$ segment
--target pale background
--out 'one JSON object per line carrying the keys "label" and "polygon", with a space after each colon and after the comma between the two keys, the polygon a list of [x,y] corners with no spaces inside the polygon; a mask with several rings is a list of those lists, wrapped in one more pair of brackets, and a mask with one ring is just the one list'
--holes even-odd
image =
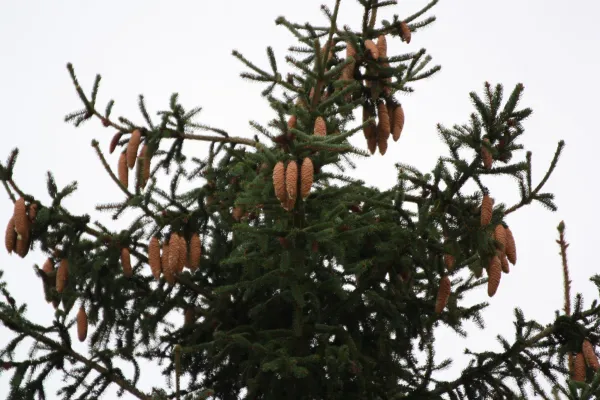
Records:
{"label": "pale background", "polygon": [[[234,47],[260,66],[269,67],[264,48],[273,45],[282,73],[292,70],[284,62],[285,49],[295,41],[285,28],[275,26],[274,19],[283,14],[292,22],[325,24],[317,0],[207,1],[106,0],[101,2],[59,1],[0,1],[0,115],[2,120],[0,156],[4,161],[13,147],[21,149],[14,178],[25,191],[47,202],[45,172],[52,169],[60,187],[76,179],[80,190],[65,203],[76,213],[92,212],[95,204],[122,200],[122,195],[100,165],[89,143],[96,137],[105,151],[114,131],[94,121],[77,130],[63,122],[64,115],[81,107],[64,65],[73,62],[84,90],[89,93],[96,72],[103,75],[98,104],[101,110],[111,97],[116,100],[113,116],[123,115],[142,123],[137,107],[137,95],[143,92],[152,114],[167,107],[169,95],[177,90],[186,108],[199,105],[204,108],[199,121],[225,129],[237,137],[254,134],[246,122],[252,118],[265,124],[273,115],[265,101],[260,99],[261,84],[244,81],[237,74],[247,69],[230,54]],[[558,168],[545,190],[557,193],[558,213],[553,214],[536,204],[506,218],[516,237],[519,261],[511,274],[503,276],[499,290],[485,314],[487,326],[483,332],[472,327],[468,345],[474,350],[501,350],[494,337],[499,333],[513,340],[513,307],[521,307],[527,317],[535,316],[541,323],[549,323],[563,303],[561,271],[556,226],[565,219],[574,292],[583,292],[588,305],[598,294],[588,277],[596,272],[597,236],[595,157],[598,149],[596,95],[600,90],[597,21],[600,5],[594,1],[523,0],[489,1],[485,0],[442,1],[432,12],[439,18],[434,25],[414,34],[411,45],[388,40],[391,55],[424,47],[444,69],[433,79],[415,84],[416,94],[400,97],[406,113],[406,127],[399,143],[392,144],[385,157],[377,156],[360,161],[356,175],[383,189],[395,183],[394,163],[401,161],[428,172],[445,149],[434,128],[438,122],[448,125],[466,122],[473,109],[467,93],[482,90],[484,80],[503,83],[509,92],[519,81],[526,87],[522,105],[534,108],[522,141],[534,154],[534,185],[542,176],[559,140],[565,138],[567,146]],[[0,250],[0,266],[18,303],[29,302],[28,316],[38,322],[50,322],[54,309],[43,300],[42,286],[30,266],[43,263],[45,256],[33,250],[25,260]],[[462,354],[467,342],[442,328],[436,358],[454,357],[455,365],[443,374],[455,379],[466,359]],[[498,201],[511,205],[518,200],[517,186],[509,179],[487,184]],[[356,1],[342,0],[341,23],[359,26],[362,14]],[[383,13],[389,20],[394,12],[406,17],[419,9],[427,1],[405,0]],[[140,387],[144,390],[164,382],[153,367],[144,367]],[[13,207],[6,195],[0,195],[0,220],[3,230]],[[484,288],[473,293],[468,303],[488,299]],[[0,399],[6,393],[9,375],[0,375]],[[8,331],[0,326],[0,341],[10,340]],[[75,349],[85,352],[85,345],[75,341]],[[109,160],[114,166],[118,157],[116,152]],[[364,146],[360,132],[354,140]],[[55,398],[53,389],[48,391],[49,399]],[[103,397],[113,398],[114,390]]]}

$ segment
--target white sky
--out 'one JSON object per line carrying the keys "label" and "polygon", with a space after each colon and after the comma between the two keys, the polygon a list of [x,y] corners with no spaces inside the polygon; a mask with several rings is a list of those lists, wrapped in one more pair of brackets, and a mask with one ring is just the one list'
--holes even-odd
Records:
{"label": "white sky", "polygon": [[[185,107],[203,106],[200,121],[227,130],[238,137],[254,135],[247,122],[250,118],[265,123],[273,116],[265,100],[260,99],[261,84],[243,81],[237,74],[247,69],[230,54],[235,48],[259,65],[267,67],[266,46],[273,45],[282,73],[292,70],[284,63],[285,49],[295,43],[292,34],[273,22],[280,14],[295,22],[321,24],[325,21],[319,9],[320,0],[207,1],[107,0],[100,2],[30,0],[26,2],[0,1],[0,113],[3,122],[0,146],[0,158],[4,161],[13,147],[21,148],[15,179],[25,191],[47,202],[45,172],[52,169],[60,187],[76,179],[80,190],[66,203],[74,213],[92,212],[95,204],[121,200],[121,193],[101,167],[89,143],[96,137],[106,149],[114,131],[94,121],[77,130],[63,122],[64,115],[81,107],[64,65],[73,61],[83,88],[89,92],[96,72],[103,75],[99,98],[100,109],[111,98],[116,100],[113,116],[123,115],[141,123],[136,96],[143,93],[152,112],[166,108],[170,93],[178,91]],[[469,346],[474,350],[501,349],[494,338],[498,334],[513,339],[513,308],[517,306],[546,324],[562,306],[562,276],[555,229],[561,219],[565,219],[574,292],[583,292],[588,305],[598,294],[588,277],[595,272],[597,218],[591,209],[596,196],[594,163],[600,143],[597,135],[597,94],[600,90],[597,19],[600,6],[596,1],[521,0],[487,1],[479,0],[443,1],[433,11],[439,21],[414,35],[410,45],[388,39],[391,55],[426,48],[443,70],[434,78],[414,85],[417,93],[400,98],[406,113],[406,125],[400,142],[392,144],[387,154],[360,161],[354,174],[383,189],[395,183],[393,163],[401,161],[428,172],[445,150],[434,129],[438,122],[448,126],[465,123],[473,109],[467,94],[473,90],[481,92],[484,80],[505,84],[507,93],[520,81],[526,86],[522,105],[534,108],[522,141],[533,153],[535,184],[541,178],[560,138],[567,143],[560,165],[544,191],[556,192],[559,212],[553,214],[536,204],[506,218],[517,240],[519,262],[510,275],[504,275],[498,292],[485,314],[487,326],[483,332],[472,328]],[[0,266],[18,303],[29,301],[29,316],[36,322],[50,321],[54,309],[44,301],[41,284],[30,266],[46,259],[36,250],[24,260],[1,251]],[[446,373],[454,378],[465,359],[461,355],[467,343],[442,329],[437,352],[438,360],[453,356],[457,365]],[[512,180],[484,181],[498,201],[512,206],[518,199],[518,188]],[[342,0],[341,23],[358,27],[362,19],[358,1]],[[390,20],[393,13],[407,17],[428,2],[423,0],[404,0],[382,14]],[[7,195],[0,195],[0,223],[4,227],[13,210]],[[152,367],[143,369],[141,388],[145,390],[160,381]],[[488,299],[484,288],[473,293],[468,303]],[[8,375],[0,375],[0,399],[7,390]],[[8,340],[8,332],[0,327],[0,340]],[[357,133],[356,143],[363,143],[362,133]],[[75,343],[76,349],[84,351],[86,346]],[[118,156],[116,152],[110,159],[114,165]]]}

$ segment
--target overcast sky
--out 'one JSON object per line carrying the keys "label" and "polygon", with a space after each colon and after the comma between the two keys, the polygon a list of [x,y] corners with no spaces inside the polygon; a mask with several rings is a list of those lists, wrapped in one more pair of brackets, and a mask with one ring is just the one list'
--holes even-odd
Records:
{"label": "overcast sky", "polygon": [[[96,137],[105,150],[114,132],[95,121],[77,129],[63,122],[64,115],[81,107],[64,65],[73,62],[84,90],[89,91],[96,73],[103,75],[98,104],[116,99],[114,113],[142,123],[137,107],[137,95],[143,93],[152,112],[166,108],[171,92],[178,92],[185,107],[203,106],[200,122],[225,129],[236,136],[253,136],[248,119],[266,123],[273,115],[259,93],[265,86],[240,79],[238,73],[247,69],[230,54],[235,48],[259,65],[268,67],[265,46],[272,45],[283,73],[292,70],[283,62],[287,47],[295,43],[292,34],[273,22],[280,14],[295,22],[325,24],[318,0],[209,1],[105,0],[101,2],[63,1],[4,1],[0,2],[0,114],[2,118],[0,156],[4,161],[13,147],[21,148],[14,179],[24,191],[46,201],[45,172],[52,169],[60,186],[77,179],[80,190],[66,203],[74,213],[92,212],[95,204],[121,200],[121,194],[99,163],[89,143]],[[400,142],[391,144],[387,154],[359,161],[355,175],[378,187],[387,188],[395,183],[394,162],[410,163],[425,172],[432,169],[439,155],[446,154],[435,128],[438,122],[448,126],[466,122],[473,109],[467,93],[482,90],[483,82],[503,83],[509,92],[519,81],[526,85],[522,105],[534,108],[521,143],[533,151],[534,185],[542,177],[560,139],[566,140],[566,150],[546,190],[556,193],[559,211],[554,214],[535,204],[505,219],[515,234],[518,250],[518,265],[505,277],[485,314],[487,326],[483,332],[472,327],[468,345],[474,350],[501,350],[494,337],[499,334],[513,340],[513,308],[517,307],[544,324],[550,322],[562,304],[562,278],[556,228],[562,218],[566,222],[573,290],[584,293],[587,305],[599,295],[587,277],[596,272],[597,218],[592,209],[598,194],[595,166],[599,142],[597,95],[600,91],[597,18],[600,6],[596,1],[520,0],[442,0],[432,13],[439,19],[434,25],[413,34],[411,45],[388,39],[390,55],[426,48],[443,70],[435,78],[415,84],[416,93],[399,97],[406,114],[406,125]],[[35,322],[50,323],[54,309],[43,300],[42,287],[31,266],[46,259],[39,251],[31,251],[25,261],[1,249],[0,266],[18,303],[30,302],[28,314]],[[462,355],[466,342],[443,329],[437,350],[438,360],[453,356],[457,365],[444,373],[455,378],[465,361]],[[509,180],[484,181],[497,201],[512,205],[519,199],[516,182]],[[362,14],[356,0],[342,0],[341,23],[359,27]],[[390,20],[393,12],[406,17],[428,2],[421,0],[405,0],[381,14]],[[13,211],[7,195],[0,195],[0,221],[3,228]],[[153,368],[145,368],[140,386],[144,391],[160,382]],[[469,303],[487,299],[485,287],[472,293]],[[0,375],[0,399],[7,390],[8,375]],[[0,340],[7,340],[8,331],[0,327]],[[361,132],[352,142],[364,142]],[[85,351],[85,346],[76,342],[76,350]],[[116,152],[110,159],[114,166],[118,156]]]}

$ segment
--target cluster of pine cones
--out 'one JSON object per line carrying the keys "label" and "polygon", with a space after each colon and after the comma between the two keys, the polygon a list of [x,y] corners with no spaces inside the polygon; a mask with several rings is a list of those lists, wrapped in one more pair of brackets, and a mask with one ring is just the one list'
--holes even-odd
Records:
{"label": "cluster of pine cones", "polygon": [[569,366],[573,374],[573,380],[581,382],[585,382],[586,378],[586,364],[596,372],[600,368],[600,364],[598,358],[590,341],[585,339],[582,344],[582,349],[574,357],[570,353],[568,358]]}
{"label": "cluster of pine cones", "polygon": [[[305,199],[309,194],[313,183],[314,175],[314,166],[312,160],[306,156],[303,161],[300,170],[296,161],[292,160],[288,162],[286,167],[283,161],[279,161],[274,167],[273,172],[273,183],[275,194],[284,209],[290,211],[294,208],[298,195],[298,189],[300,192],[300,198]],[[316,131],[317,122],[315,123],[315,135]]]}
{"label": "cluster of pine cones", "polygon": [[31,241],[31,225],[36,218],[37,210],[37,204],[33,203],[26,205],[25,199],[22,197],[15,201],[13,215],[8,222],[5,233],[5,247],[10,255],[13,251],[23,259],[28,254]]}
{"label": "cluster of pine cones", "polygon": [[[140,188],[145,188],[150,176],[151,156],[148,150],[148,144],[144,143],[138,155],[138,150],[141,144],[142,136],[140,131],[136,128],[132,133],[126,148],[120,155],[118,163],[118,179],[123,186],[127,189],[129,182],[129,170],[134,168],[137,161],[137,176],[140,178],[136,185]],[[113,138],[110,144],[109,153],[113,153],[123,133],[119,131]]]}

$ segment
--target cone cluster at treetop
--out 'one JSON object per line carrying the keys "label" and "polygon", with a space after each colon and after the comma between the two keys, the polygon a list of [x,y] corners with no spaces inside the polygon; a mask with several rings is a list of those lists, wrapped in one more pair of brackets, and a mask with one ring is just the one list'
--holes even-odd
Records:
{"label": "cone cluster at treetop", "polygon": [[[413,85],[439,71],[425,50],[413,51],[421,29],[436,20],[429,15],[437,0],[411,15],[381,18],[386,10],[400,9],[396,1],[358,0],[365,12],[342,27],[337,18],[342,1],[336,0],[333,9],[322,6],[327,23],[297,23],[280,16],[276,21],[298,41],[285,58],[289,71],[283,72],[271,47],[267,48],[267,69],[234,52],[249,70],[240,76],[268,85],[262,93],[276,115],[267,123],[249,122],[257,134],[253,138],[230,136],[227,131],[196,121],[201,108],[185,109],[174,93],[167,108],[152,118],[141,95],[138,100],[144,124],[123,117],[113,118],[113,100],[102,111],[97,103],[100,75],[87,94],[70,63],[67,67],[84,108],[65,117],[77,127],[87,120],[97,120],[115,136],[91,141],[94,152],[119,191],[116,202],[95,206],[118,220],[127,212],[136,217],[128,227],[119,231],[67,210],[61,203],[78,188],[75,182],[60,189],[50,171],[46,186],[52,201],[47,203],[15,178],[18,149],[0,169],[0,179],[14,205],[13,215],[6,215],[6,251],[32,260],[47,301],[54,306],[54,323],[46,327],[28,319],[25,304],[17,304],[10,292],[23,287],[22,282],[1,282],[0,322],[15,334],[0,350],[2,372],[11,374],[9,400],[48,398],[46,383],[63,376],[58,399],[96,399],[112,388],[138,399],[494,399],[543,398],[588,399],[600,395],[596,350],[599,340],[598,302],[586,307],[578,294],[573,311],[563,223],[559,225],[565,308],[546,326],[515,309],[515,339],[499,338],[501,346],[486,352],[466,351],[473,358],[452,381],[438,373],[453,362],[435,358],[436,328],[444,325],[466,337],[465,323],[472,321],[482,330],[484,303],[473,304],[467,293],[485,284],[490,298],[502,289],[502,274],[519,274],[519,268],[550,268],[537,265],[516,265],[519,233],[510,229],[509,220],[533,202],[555,211],[554,194],[542,192],[564,147],[562,140],[541,182],[532,182],[532,156],[519,141],[531,109],[518,107],[524,88],[519,83],[504,100],[503,86],[484,83],[483,94],[469,93],[475,110],[464,125],[436,126],[448,150],[427,174],[402,163],[396,164],[397,183],[387,191],[374,188],[346,173],[356,158],[376,154],[394,158],[402,135],[414,134],[404,122],[414,108],[401,95],[414,91]],[[491,193],[486,184],[499,175],[512,175],[522,199],[510,207],[502,203],[504,193]],[[191,141],[207,142],[206,158],[188,157],[183,148]],[[165,382],[144,382],[142,378],[150,362],[163,371]],[[367,143],[356,148],[349,140],[362,131]],[[389,55],[388,44],[397,41],[407,51]],[[71,346],[74,334],[88,349],[83,353]],[[21,351],[27,342],[35,344],[28,357]],[[183,181],[191,183],[188,191],[179,189]]]}

